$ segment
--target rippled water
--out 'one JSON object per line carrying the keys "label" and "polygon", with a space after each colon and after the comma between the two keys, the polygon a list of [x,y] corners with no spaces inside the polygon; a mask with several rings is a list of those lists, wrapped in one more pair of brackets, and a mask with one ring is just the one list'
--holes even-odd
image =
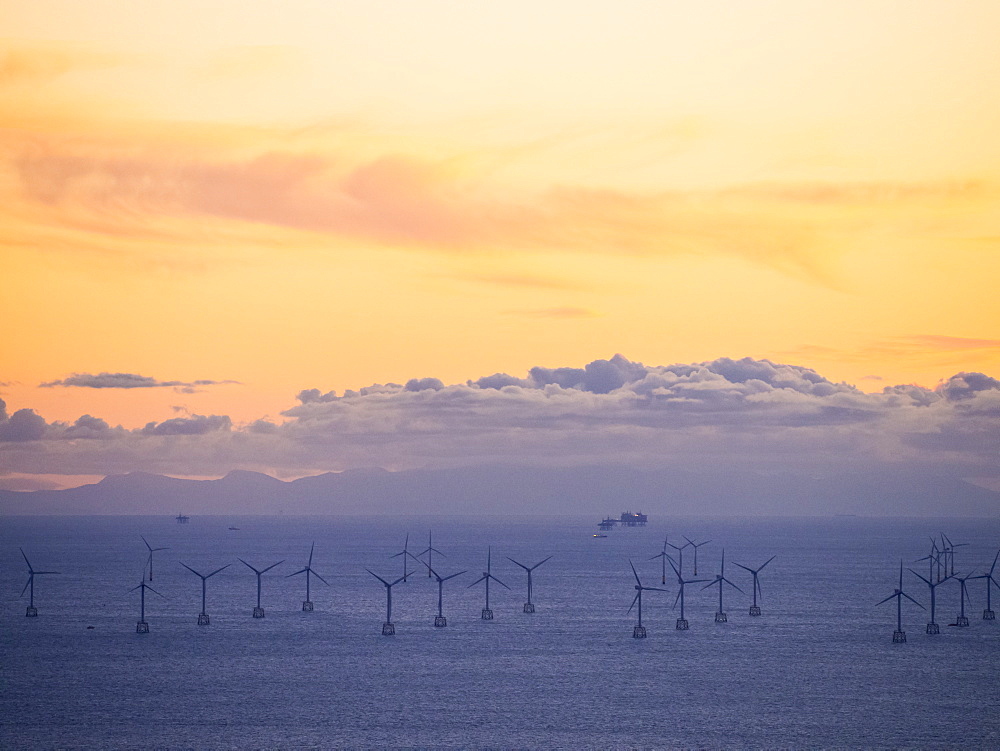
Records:
{"label": "rippled water", "polygon": [[[195,517],[185,526],[165,517],[126,518],[4,518],[0,531],[0,748],[99,748],[486,747],[603,748],[626,747],[1000,747],[1000,621],[983,622],[984,582],[971,582],[970,628],[948,628],[959,608],[959,585],[949,581],[938,589],[939,637],[924,635],[925,613],[909,603],[903,610],[909,643],[894,646],[895,605],[873,606],[895,589],[900,557],[913,566],[939,532],[968,545],[957,549],[957,569],[988,568],[1000,543],[1000,522],[830,519],[655,520],[644,529],[615,530],[605,539],[592,538],[594,520],[305,519]],[[692,584],[686,594],[689,632],[674,630],[676,584],[644,596],[645,641],[633,639],[631,557],[647,585],[661,586],[658,553],[667,532],[674,543],[686,536],[714,541],[699,550],[699,576],[714,576],[725,545],[728,577],[750,593],[750,577],[731,563],[755,566],[776,555],[761,576],[763,617],[748,617],[749,596],[726,589],[727,624],[713,623],[718,591]],[[439,573],[470,572],[445,584],[446,629],[434,629],[437,585],[423,573],[393,589],[395,637],[381,637],[386,593],[365,567],[389,579],[401,575],[400,548],[408,531],[413,552],[426,548],[428,527],[446,558],[434,558]],[[147,595],[148,635],[137,635],[138,581],[147,554],[139,535],[169,549],[156,554],[153,586],[169,599]],[[37,619],[24,618],[26,599],[17,599],[27,573],[17,547],[23,546],[35,567],[63,573],[36,579]],[[492,622],[481,621],[482,588],[468,588],[485,566],[487,546],[493,545],[493,573],[514,590],[491,587]],[[313,581],[314,613],[303,613],[304,577],[285,578],[304,564],[315,539],[314,567],[331,585]],[[205,572],[234,563],[207,583],[211,626],[197,626],[202,586],[179,562]],[[530,564],[553,555],[534,575],[535,615],[522,614],[527,578],[505,555]],[[261,567],[287,559],[263,579],[264,620],[254,620],[255,577],[236,557]],[[907,573],[904,588],[926,606],[929,600],[924,583]]]}

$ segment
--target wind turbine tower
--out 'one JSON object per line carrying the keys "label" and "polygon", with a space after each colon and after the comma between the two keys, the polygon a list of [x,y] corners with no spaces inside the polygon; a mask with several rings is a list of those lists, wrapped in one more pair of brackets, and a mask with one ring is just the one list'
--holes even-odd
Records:
{"label": "wind turbine tower", "polygon": [[[443,577],[431,568],[431,572],[436,579],[438,584],[438,611],[434,621],[434,626],[439,628],[447,626],[447,620],[443,613],[443,585],[445,581],[457,577],[467,572],[465,570]],[[423,565],[430,567],[422,561]]]}
{"label": "wind turbine tower", "polygon": [[646,638],[647,635],[646,630],[642,623],[642,591],[656,591],[665,592],[665,589],[652,587],[646,587],[642,585],[634,566],[630,559],[629,563],[636,581],[634,587],[636,594],[628,611],[629,614],[634,606],[638,605],[637,617],[638,616],[637,624],[633,630],[633,639]]}
{"label": "wind turbine tower", "polygon": [[736,565],[752,574],[753,580],[753,603],[750,608],[749,616],[761,616],[761,611],[757,601],[757,594],[762,592],[760,588],[758,575],[761,570],[773,560],[775,556],[773,556],[759,567],[755,569],[736,563]]}
{"label": "wind turbine tower", "polygon": [[302,604],[302,612],[312,612],[314,608],[310,595],[310,575],[314,575],[325,584],[329,586],[325,579],[311,568],[315,543],[313,542],[311,546],[308,562],[304,568],[289,575],[286,578],[304,573],[306,574],[306,599]]}
{"label": "wind turbine tower", "polygon": [[527,587],[527,600],[522,611],[527,614],[531,614],[535,613],[535,607],[531,600],[532,592],[532,574],[533,570],[539,567],[553,556],[549,556],[533,566],[529,567],[509,557],[506,558],[526,571],[528,580]]}
{"label": "wind turbine tower", "polygon": [[949,575],[937,581],[933,581],[922,576],[912,569],[907,569],[927,584],[930,590],[930,602],[931,606],[930,611],[930,621],[925,628],[928,635],[936,635],[940,633],[939,625],[935,622],[935,610],[936,602],[935,593],[936,587],[951,578]]}
{"label": "wind turbine tower", "polygon": [[381,582],[385,586],[387,595],[387,613],[385,622],[383,623],[382,634],[384,636],[395,635],[394,623],[392,621],[392,587],[401,582],[405,581],[406,577],[401,577],[390,583],[367,568],[366,570]]}
{"label": "wind turbine tower", "polygon": [[[960,614],[957,616],[955,626],[960,627],[969,627],[969,621],[964,611],[966,598],[968,594],[966,581],[971,577],[972,571],[964,577],[960,577],[956,576],[952,577],[960,583]],[[970,604],[971,606],[971,597]]]}
{"label": "wind turbine tower", "polygon": [[488,562],[487,571],[483,572],[482,577],[471,584],[469,588],[475,586],[481,582],[485,581],[485,606],[482,611],[481,616],[481,620],[493,620],[493,612],[490,608],[489,599],[489,585],[491,579],[495,581],[509,590],[511,588],[491,574],[491,546],[488,550]]}
{"label": "wind turbine tower", "polygon": [[253,611],[253,618],[258,619],[265,617],[265,612],[261,605],[261,579],[263,574],[284,562],[284,560],[280,561],[269,566],[264,569],[259,570],[252,566],[241,558],[237,558],[242,562],[256,574],[257,584],[257,601],[256,606]]}
{"label": "wind turbine tower", "polygon": [[34,589],[33,587],[34,577],[37,575],[59,574],[61,572],[51,571],[35,571],[32,567],[23,550],[19,548],[28,567],[29,573],[28,579],[20,595],[22,598],[25,591],[29,590],[29,604],[26,610],[26,617],[37,617],[37,610],[34,605],[33,598]]}
{"label": "wind turbine tower", "polygon": [[408,576],[407,559],[413,555],[408,552],[408,534],[407,532],[404,542],[404,546],[403,550],[389,557],[392,558],[399,557],[403,557],[403,575],[404,581]]}
{"label": "wind turbine tower", "polygon": [[149,581],[153,581],[153,552],[170,549],[166,547],[161,547],[153,548],[144,537],[145,536],[140,535],[141,538],[149,551],[147,560],[148,572],[148,577]]}
{"label": "wind turbine tower", "polygon": [[139,585],[129,591],[134,591],[139,588],[141,592],[140,601],[140,618],[136,625],[136,634],[145,634],[149,632],[149,626],[145,619],[145,591],[148,589],[162,598],[165,597],[146,583],[146,572],[144,568],[142,577]]}
{"label": "wind turbine tower", "polygon": [[432,540],[432,531],[429,531],[429,540],[428,547],[423,551],[418,554],[418,556],[422,556],[426,554],[428,558],[425,564],[428,566],[428,578],[432,577],[431,570],[433,553],[437,552],[444,557],[445,554],[433,547]]}
{"label": "wind turbine tower", "polygon": [[653,556],[648,560],[654,560],[657,558],[661,558],[661,564],[662,568],[661,577],[661,584],[666,584],[666,571],[667,559],[670,555],[666,553],[666,548],[668,544],[668,537],[665,537],[662,552]]}
{"label": "wind turbine tower", "polygon": [[727,622],[727,615],[723,609],[723,583],[728,584],[742,593],[742,590],[724,576],[725,556],[723,548],[721,563],[721,570],[720,574],[716,575],[715,579],[704,587],[703,590],[718,584],[719,590],[719,609],[715,615],[715,623],[723,623]]}
{"label": "wind turbine tower", "polygon": [[995,620],[995,614],[991,606],[991,588],[994,584],[1000,586],[1000,582],[997,582],[993,575],[996,567],[998,558],[1000,558],[1000,550],[998,550],[993,563],[988,573],[970,578],[977,579],[985,579],[986,583],[987,605],[983,612],[983,620]]}
{"label": "wind turbine tower", "polygon": [[675,549],[678,553],[678,563],[677,568],[683,573],[683,549],[691,545],[690,541],[681,546],[678,546],[668,542],[665,542],[666,545]]}
{"label": "wind turbine tower", "polygon": [[876,607],[894,598],[897,600],[897,627],[893,634],[892,643],[906,643],[906,635],[902,628],[901,621],[901,603],[903,596],[922,609],[925,609],[921,604],[902,590],[903,566],[902,559],[900,563],[899,585],[893,594],[876,604]]}
{"label": "wind turbine tower", "polygon": [[192,568],[181,562],[181,565],[202,579],[202,608],[197,620],[197,625],[210,625],[210,618],[206,611],[207,579],[215,575],[231,565],[227,564],[207,575],[203,575]]}
{"label": "wind turbine tower", "polygon": [[708,581],[701,579],[684,580],[678,567],[674,565],[672,558],[668,560],[677,577],[679,587],[679,591],[674,604],[675,608],[679,600],[681,609],[680,616],[676,621],[676,630],[688,630],[689,626],[684,614],[684,589],[686,584],[698,583]]}

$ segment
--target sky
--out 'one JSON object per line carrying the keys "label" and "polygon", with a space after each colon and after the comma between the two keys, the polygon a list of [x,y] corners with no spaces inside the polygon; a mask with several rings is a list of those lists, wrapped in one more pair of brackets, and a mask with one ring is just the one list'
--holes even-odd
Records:
{"label": "sky", "polygon": [[494,461],[567,465],[617,461],[646,466],[683,456],[708,467],[721,460],[777,471],[831,471],[875,458],[996,482],[1000,406],[1000,58],[995,51],[1000,8],[995,2],[504,2],[187,2],[0,0],[0,322],[0,489],[62,488],[104,474],[141,470],[198,478],[249,468],[285,478],[362,466],[437,467]]}

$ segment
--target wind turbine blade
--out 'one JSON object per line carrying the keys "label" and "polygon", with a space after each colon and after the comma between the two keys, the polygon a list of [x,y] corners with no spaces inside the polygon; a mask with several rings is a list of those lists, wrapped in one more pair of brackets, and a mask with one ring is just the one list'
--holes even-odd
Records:
{"label": "wind turbine blade", "polygon": [[770,558],[763,564],[757,569],[758,573],[772,561],[773,561],[776,556],[773,556]]}
{"label": "wind turbine blade", "polygon": [[376,578],[381,582],[387,587],[391,586],[388,581],[387,581],[370,570],[366,568],[365,570]]}
{"label": "wind turbine blade", "polygon": [[[146,585],[142,584],[141,584],[130,589],[129,592],[136,591],[134,590],[139,589]],[[23,596],[23,591],[22,594]]]}
{"label": "wind turbine blade", "polygon": [[467,570],[464,570],[457,573],[444,577],[439,580],[443,582],[461,575],[467,572]]}
{"label": "wind turbine blade", "polygon": [[31,582],[33,574],[29,574],[29,578],[25,585],[20,594],[20,597],[23,597],[24,594],[27,590]]}
{"label": "wind turbine blade", "polygon": [[19,548],[20,551],[27,565],[28,565],[29,571],[33,570],[32,569],[30,562],[27,558],[27,557],[22,548]]}
{"label": "wind turbine blade", "polygon": [[202,575],[189,566],[188,566],[182,562],[180,562],[182,566],[198,576],[201,577]]}
{"label": "wind turbine blade", "polygon": [[59,574],[62,572],[52,571],[33,571],[34,575],[51,574]]}
{"label": "wind turbine blade", "polygon": [[670,565],[677,577],[679,582],[681,580],[681,575],[674,563],[673,559],[668,556],[667,559]]}
{"label": "wind turbine blade", "polygon": [[448,557],[443,552],[435,548],[431,547],[428,549],[434,552],[435,552],[444,557]]}
{"label": "wind turbine blade", "polygon": [[140,535],[141,538],[150,552],[154,551],[153,550],[153,549],[148,542],[144,537],[144,536]]}
{"label": "wind turbine blade", "polygon": [[672,608],[676,608],[678,601],[679,601],[681,592],[679,590],[677,594],[675,597],[675,601]]}
{"label": "wind turbine blade", "polygon": [[532,570],[536,569],[549,560],[554,556],[550,555],[541,561],[532,566],[531,569]]}
{"label": "wind turbine blade", "polygon": [[321,581],[328,586],[330,586],[328,582],[320,575],[315,571],[311,569],[311,573],[315,576]]}
{"label": "wind turbine blade", "polygon": [[735,565],[751,573],[751,574],[756,573],[754,570],[744,565],[737,563],[734,562],[733,565]]}
{"label": "wind turbine blade", "polygon": [[528,567],[512,558],[508,557],[510,556],[505,556],[507,559],[519,566],[523,569],[527,571],[531,570]]}
{"label": "wind turbine blade", "polygon": [[145,585],[147,590],[148,589],[162,598],[167,599],[166,597],[151,587],[152,586]]}
{"label": "wind turbine blade", "polygon": [[404,544],[404,552],[406,552],[408,548],[408,532],[407,532],[405,537]]}
{"label": "wind turbine blade", "polygon": [[388,586],[394,586],[400,582],[405,580],[408,576],[402,576],[397,579],[390,585]]}
{"label": "wind turbine blade", "polygon": [[923,605],[907,594],[903,592],[900,592],[901,595],[920,607],[922,609],[926,609]]}
{"label": "wind turbine blade", "polygon": [[642,587],[643,590],[650,591],[654,591],[667,592],[668,590],[662,588],[650,587]]}
{"label": "wind turbine blade", "polygon": [[237,557],[239,558],[237,559],[257,574],[261,574],[262,572],[258,570],[241,558]]}
{"label": "wind turbine blade", "polygon": [[408,551],[404,550],[404,551],[399,552],[390,556],[390,558],[393,558],[408,555]]}
{"label": "wind turbine blade", "polygon": [[639,592],[637,592],[627,612],[627,615],[630,614],[635,605],[638,600],[639,596]]}
{"label": "wind turbine blade", "polygon": [[485,574],[467,587],[468,588],[470,588],[474,586],[488,578]]}
{"label": "wind turbine blade", "polygon": [[205,577],[206,579],[211,577],[220,572],[226,568],[227,568],[232,564],[226,564],[226,565],[214,571]]}
{"label": "wind turbine blade", "polygon": [[311,567],[311,562],[312,564],[315,543],[313,542],[311,545],[309,557],[307,565],[307,567]]}
{"label": "wind turbine blade", "polygon": [[723,578],[722,581],[737,589],[739,592],[744,593],[744,591],[736,585],[726,578]]}
{"label": "wind turbine blade", "polygon": [[631,560],[629,560],[630,566],[633,572],[636,581],[639,586],[641,587],[641,581],[639,578],[635,568]]}
{"label": "wind turbine blade", "polygon": [[266,572],[274,568],[284,562],[284,559],[280,561],[271,565],[264,569],[260,572],[261,574]]}
{"label": "wind turbine blade", "polygon": [[932,586],[930,581],[915,571],[911,569],[906,569],[923,581],[929,586]]}
{"label": "wind turbine blade", "polygon": [[876,607],[890,600],[894,599],[898,596],[899,592],[898,592],[887,597],[875,605]]}
{"label": "wind turbine blade", "polygon": [[503,586],[509,590],[510,590],[510,587],[500,580],[498,579],[494,576],[490,575],[489,578],[493,579],[495,581],[502,586]]}
{"label": "wind turbine blade", "polygon": [[305,573],[310,569],[306,568],[304,568],[300,570],[290,574],[286,575],[286,578],[290,578],[290,577],[304,573]]}
{"label": "wind turbine blade", "polygon": [[695,545],[695,544],[691,539],[686,537],[686,535],[682,535],[687,542],[691,545]]}
{"label": "wind turbine blade", "polygon": [[[713,586],[721,580],[714,580],[716,581],[709,582],[705,587],[701,588],[703,590],[707,589]],[[685,582],[688,583],[692,583],[690,582]]]}
{"label": "wind turbine blade", "polygon": [[683,583],[688,584],[706,582],[710,581],[713,585],[718,580],[696,579],[686,580]]}

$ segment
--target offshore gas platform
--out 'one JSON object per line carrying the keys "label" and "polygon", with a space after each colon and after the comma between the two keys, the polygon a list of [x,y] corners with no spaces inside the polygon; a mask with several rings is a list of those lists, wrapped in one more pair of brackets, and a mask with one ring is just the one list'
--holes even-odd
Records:
{"label": "offshore gas platform", "polygon": [[608,531],[612,529],[617,525],[624,527],[638,527],[645,526],[648,520],[647,515],[640,512],[636,513],[626,511],[621,513],[620,518],[605,517],[597,526],[603,531]]}

